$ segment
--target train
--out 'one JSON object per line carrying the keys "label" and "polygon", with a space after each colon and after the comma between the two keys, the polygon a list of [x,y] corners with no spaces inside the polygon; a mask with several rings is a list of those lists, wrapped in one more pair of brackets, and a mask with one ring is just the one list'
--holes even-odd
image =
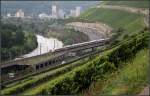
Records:
{"label": "train", "polygon": [[58,52],[67,50],[72,49],[79,47],[83,47],[84,46],[96,44],[101,43],[108,43],[110,40],[110,38],[108,38],[104,39],[94,40],[87,42],[79,43],[71,45],[64,46],[63,48],[56,49],[52,52]]}

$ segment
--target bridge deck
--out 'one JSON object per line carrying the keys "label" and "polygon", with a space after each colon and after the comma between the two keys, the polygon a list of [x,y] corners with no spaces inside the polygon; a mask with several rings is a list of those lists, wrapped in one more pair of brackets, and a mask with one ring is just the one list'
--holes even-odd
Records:
{"label": "bridge deck", "polygon": [[[26,65],[32,65],[46,61],[51,59],[55,57],[54,53],[50,53],[52,52],[40,55],[27,58],[19,59],[20,60],[15,60],[4,63],[1,64],[1,68],[4,67],[9,66],[11,64]],[[63,53],[57,53],[57,55],[61,55]]]}
{"label": "bridge deck", "polygon": [[72,45],[67,46],[59,49],[54,50],[54,52],[51,52],[40,55],[27,58],[19,59],[20,60],[15,60],[5,63],[4,62],[1,66],[1,68],[9,66],[13,64],[24,65],[32,65],[44,62],[52,59],[62,55],[70,51],[77,51],[89,48],[100,46],[104,45],[105,43],[109,41],[109,38],[105,39],[96,40],[88,42],[80,43]]}

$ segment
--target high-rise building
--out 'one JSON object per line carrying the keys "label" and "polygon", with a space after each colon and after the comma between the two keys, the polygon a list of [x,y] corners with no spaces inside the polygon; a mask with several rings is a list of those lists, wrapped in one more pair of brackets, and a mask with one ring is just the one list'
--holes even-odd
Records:
{"label": "high-rise building", "polygon": [[46,15],[48,14],[42,13],[37,16],[40,18],[48,18],[50,16]]}
{"label": "high-rise building", "polygon": [[54,18],[58,18],[58,10],[56,5],[52,5],[52,17]]}
{"label": "high-rise building", "polygon": [[63,9],[59,9],[58,13],[58,17],[62,19],[66,18],[65,17],[65,11],[64,13]]}
{"label": "high-rise building", "polygon": [[81,7],[79,6],[77,6],[76,9],[75,15],[76,17],[80,15],[81,11]]}
{"label": "high-rise building", "polygon": [[7,17],[11,17],[11,14],[9,13],[8,12]]}
{"label": "high-rise building", "polygon": [[70,15],[71,17],[75,17],[76,15],[76,11],[71,9],[70,11]]}
{"label": "high-rise building", "polygon": [[16,12],[15,17],[19,17],[23,18],[24,17],[24,13],[20,8],[20,10]]}

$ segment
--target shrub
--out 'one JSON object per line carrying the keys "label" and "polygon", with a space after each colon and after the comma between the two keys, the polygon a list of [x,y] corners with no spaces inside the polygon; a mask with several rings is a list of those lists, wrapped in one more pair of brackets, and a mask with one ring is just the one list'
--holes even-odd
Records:
{"label": "shrub", "polygon": [[[132,39],[127,41],[128,42],[123,43],[119,46],[111,50],[111,51],[104,55],[95,59],[94,60],[94,61],[89,62],[83,66],[75,70],[73,70],[69,73],[60,78],[56,79],[57,83],[51,83],[47,88],[45,92],[48,94],[64,95],[69,94],[75,94],[86,88],[88,88],[91,83],[95,80],[97,76],[101,76],[102,79],[104,75],[104,74],[108,72],[112,72],[113,71],[120,66],[119,63],[130,59],[135,55],[137,51],[148,46],[148,33],[143,33],[145,34],[140,34],[136,36]],[[38,94],[40,94],[39,92]],[[54,85],[51,85],[52,84]]]}

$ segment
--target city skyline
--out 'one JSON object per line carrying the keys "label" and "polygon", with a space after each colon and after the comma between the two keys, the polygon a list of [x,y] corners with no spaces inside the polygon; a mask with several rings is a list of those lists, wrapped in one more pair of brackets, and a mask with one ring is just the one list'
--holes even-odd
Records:
{"label": "city skyline", "polygon": [[13,15],[20,9],[21,9],[26,13],[25,15],[37,16],[41,13],[51,14],[51,10],[50,10],[52,5],[57,4],[55,5],[59,6],[59,8],[63,10],[68,14],[70,13],[70,9],[74,9],[76,6],[80,6],[82,7],[82,11],[84,11],[90,7],[96,5],[98,1],[81,1],[83,2],[79,1],[57,1],[56,3],[51,1],[20,1],[22,2],[18,1],[2,1],[1,4],[1,14],[6,16],[9,13]]}
{"label": "city skyline", "polygon": [[[52,4],[50,11],[51,9],[51,13],[49,14],[47,14],[43,12],[39,14],[38,15],[39,18],[48,18],[61,19],[65,19],[67,17],[78,17],[81,13],[81,8],[82,10],[81,6],[77,6],[73,9],[70,9],[70,13],[69,14],[65,14],[67,13],[63,10],[65,9],[58,8],[60,7],[56,5],[58,4],[54,4],[53,6]],[[24,14],[27,14],[25,13],[24,12],[22,9],[18,9],[20,10],[16,10],[18,11],[13,15],[9,13],[7,13],[6,17],[10,18],[8,17],[14,17],[25,18],[25,17],[29,18],[30,17],[31,18],[33,16],[29,15],[28,16]]]}

